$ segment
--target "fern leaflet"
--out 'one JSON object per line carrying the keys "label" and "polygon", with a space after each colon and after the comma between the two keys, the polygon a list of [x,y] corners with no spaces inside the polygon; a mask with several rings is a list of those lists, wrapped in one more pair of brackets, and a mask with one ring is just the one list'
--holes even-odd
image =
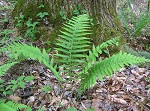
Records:
{"label": "fern leaflet", "polygon": [[1,66],[0,67],[0,76],[4,75],[8,69],[17,63],[18,62],[11,62],[13,63],[8,63]]}
{"label": "fern leaflet", "polygon": [[22,109],[27,108],[27,106],[23,104],[16,103],[11,101],[9,101],[5,103],[3,102],[0,103],[0,111],[17,111]]}

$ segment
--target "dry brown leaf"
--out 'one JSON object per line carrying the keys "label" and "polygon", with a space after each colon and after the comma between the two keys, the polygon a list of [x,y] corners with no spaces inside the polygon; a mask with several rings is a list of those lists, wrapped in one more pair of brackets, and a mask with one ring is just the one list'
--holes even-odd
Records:
{"label": "dry brown leaf", "polygon": [[23,100],[18,96],[11,95],[10,94],[9,99],[13,101],[18,102],[21,100]]}
{"label": "dry brown leaf", "polygon": [[93,100],[91,107],[94,108],[95,111],[101,111],[101,108],[100,110],[99,105],[102,101],[99,99],[93,99],[92,102]]}
{"label": "dry brown leaf", "polygon": [[122,98],[118,98],[117,95],[108,95],[108,98],[113,102],[119,103],[122,104],[127,105],[127,102]]}
{"label": "dry brown leaf", "polygon": [[118,84],[110,88],[112,91],[118,91],[122,86],[122,84]]}
{"label": "dry brown leaf", "polygon": [[68,100],[64,99],[62,101],[62,105],[64,106],[68,106],[66,105],[70,102]]}
{"label": "dry brown leaf", "polygon": [[125,95],[126,94],[122,95],[123,99],[126,100],[131,100],[131,99],[127,94]]}
{"label": "dry brown leaf", "polygon": [[0,61],[0,65],[2,65],[4,63]]}

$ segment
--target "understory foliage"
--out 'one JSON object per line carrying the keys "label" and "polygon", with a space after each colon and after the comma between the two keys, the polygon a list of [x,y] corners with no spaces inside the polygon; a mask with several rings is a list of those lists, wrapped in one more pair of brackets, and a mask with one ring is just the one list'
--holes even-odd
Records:
{"label": "understory foliage", "polygon": [[83,74],[81,80],[82,78],[81,82],[82,84],[81,86],[83,90],[87,89],[88,87],[88,89],[94,84],[96,84],[96,77],[98,77],[102,82],[104,75],[105,77],[110,76],[116,71],[125,66],[127,66],[137,64],[142,62],[146,62],[147,61],[143,58],[137,57],[130,54],[124,53],[123,54],[121,50],[118,54],[115,54],[109,58],[107,58],[104,60],[96,62],[90,69],[89,68],[87,74]]}
{"label": "understory foliage", "polygon": [[[28,107],[26,105],[17,103],[11,101],[5,102],[0,101],[0,111],[17,111],[22,109],[26,109]],[[32,110],[27,110],[30,111]]]}
{"label": "understory foliage", "polygon": [[64,67],[67,69],[70,74],[72,70],[79,69],[79,65],[83,64],[85,62],[83,58],[85,58],[85,51],[86,53],[89,49],[90,45],[89,37],[88,39],[87,35],[91,34],[90,25],[89,20],[90,22],[90,19],[88,15],[86,14],[75,17],[74,17],[65,24],[64,23],[63,31],[59,31],[61,32],[60,38],[57,39],[58,43],[56,43],[57,47],[56,50],[60,51],[55,55],[58,57],[59,57],[58,63],[59,62],[63,63]]}
{"label": "understory foliage", "polygon": [[17,63],[18,62],[11,62],[13,63],[8,63],[1,66],[0,67],[0,76],[1,76],[6,73],[7,70]]}
{"label": "understory foliage", "polygon": [[[32,111],[32,108],[26,105],[18,103],[11,101],[6,102],[4,101],[0,101],[0,111]],[[38,111],[45,111],[43,109],[39,109]]]}
{"label": "understory foliage", "polygon": [[[100,45],[96,46],[93,45],[92,50],[90,50],[90,41],[88,37],[89,34],[91,34],[90,25],[90,20],[89,15],[85,14],[77,16],[70,19],[67,23],[66,22],[62,28],[61,34],[59,36],[56,50],[59,52],[55,54],[58,58],[58,60],[54,60],[54,57],[50,58],[48,54],[44,48],[42,51],[37,47],[30,45],[18,43],[13,43],[2,49],[4,52],[7,51],[10,58],[14,60],[14,62],[6,64],[0,66],[0,76],[1,76],[12,66],[18,62],[19,62],[26,59],[30,59],[37,60],[41,63],[45,64],[48,68],[50,68],[58,80],[62,81],[62,79],[59,74],[61,73],[56,70],[58,69],[57,65],[55,65],[54,61],[56,61],[56,63],[61,63],[66,70],[64,71],[67,73],[71,73],[75,75],[77,75],[73,73],[73,70],[80,69],[78,74],[79,76],[75,79],[80,79],[81,81],[81,85],[79,88],[79,92],[81,93],[88,89],[94,84],[96,83],[97,77],[101,80],[103,80],[103,77],[111,76],[115,71],[126,66],[136,64],[143,62],[150,62],[150,60],[141,57],[137,57],[130,54],[124,53],[121,50],[118,54],[114,54],[113,56],[103,59],[105,60],[100,59],[100,56],[103,52],[108,46],[118,46],[119,37],[114,38],[109,40],[105,42]],[[0,108],[2,108],[2,105],[0,105]],[[3,104],[7,105],[6,103]]]}
{"label": "understory foliage", "polygon": [[135,20],[134,18],[134,22],[136,23],[131,23],[133,26],[133,28],[130,27],[127,19],[127,16],[124,12],[126,11],[122,10],[119,16],[119,17],[123,24],[127,32],[129,37],[134,37],[140,35],[142,31],[142,29],[150,23],[150,17],[147,11],[142,13],[138,19],[139,20]]}
{"label": "understory foliage", "polygon": [[[118,37],[111,39],[97,46],[93,46],[91,52],[89,49],[90,40],[87,37],[87,35],[91,34],[90,27],[90,19],[88,15],[87,14],[83,14],[73,18],[63,26],[63,31],[59,31],[61,32],[60,38],[58,38],[57,48],[58,52],[56,55],[59,59],[58,59],[57,63],[62,63],[66,69],[66,73],[70,73],[73,70],[79,68],[82,64],[82,68],[79,74],[81,78],[81,86],[84,92],[87,87],[89,89],[92,85],[96,83],[96,77],[98,77],[101,81],[103,77],[104,76],[108,76],[113,75],[111,74],[117,70],[118,70],[126,65],[130,65],[139,63],[144,62],[150,62],[147,59],[134,56],[133,55],[121,52],[103,60],[97,61],[104,49],[105,49],[109,46],[119,45],[118,41],[120,41]],[[2,49],[9,52],[8,54],[13,58],[20,61],[26,59],[30,59],[37,60],[41,63],[43,63],[49,68],[50,68],[58,80],[62,80],[57,70],[58,66],[54,64],[54,59],[52,56],[51,60],[45,49],[41,50],[37,47],[30,45],[18,43],[13,43]],[[12,63],[2,65],[0,68],[5,70],[1,71],[0,70],[0,75],[3,75],[6,71],[8,69],[13,65],[17,63],[16,62],[12,62]]]}
{"label": "understory foliage", "polygon": [[[49,55],[44,48],[42,51],[37,47],[35,47],[31,45],[30,46],[26,44],[17,43],[13,42],[15,43],[10,44],[6,47],[1,50],[5,51],[7,51],[5,50],[9,51],[9,55],[11,59],[13,59],[17,61],[21,61],[27,59],[37,60],[36,59],[41,63],[44,63],[47,67],[51,69],[58,80],[62,80],[59,75],[57,71],[56,72],[57,65],[54,65],[54,61],[53,57],[50,59]],[[16,62],[12,62],[12,63],[5,64],[5,66],[1,66],[0,69],[4,69],[0,71],[0,75],[3,75],[7,69],[8,69],[15,64],[16,64]]]}
{"label": "understory foliage", "polygon": [[144,51],[136,51],[131,48],[127,45],[124,46],[125,51],[132,54],[133,55],[146,58],[146,59],[150,59],[150,52]]}

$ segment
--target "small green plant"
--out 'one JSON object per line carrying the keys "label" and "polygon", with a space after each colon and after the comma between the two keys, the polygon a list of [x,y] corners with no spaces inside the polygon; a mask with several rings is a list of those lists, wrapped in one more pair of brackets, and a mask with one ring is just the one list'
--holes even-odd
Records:
{"label": "small green plant", "polygon": [[[127,17],[126,19],[127,16],[124,11],[123,9],[120,13],[119,17],[125,27],[126,30],[129,37],[135,37],[140,35],[143,28],[150,23],[150,17],[147,12],[148,11],[146,11],[142,13],[141,14],[139,18],[137,19],[139,20],[134,19],[134,22],[129,23]],[[133,25],[133,27],[130,27],[129,24]]]}
{"label": "small green plant", "polygon": [[10,37],[8,36],[14,32],[14,30],[6,29],[2,31],[1,30],[0,35],[3,36],[5,38]]}
{"label": "small green plant", "polygon": [[0,22],[4,23],[9,22],[9,20],[6,16],[3,20],[0,20]]}
{"label": "small green plant", "polygon": [[150,78],[148,77],[144,79],[146,80],[144,81],[150,82]]}
{"label": "small green plant", "polygon": [[53,89],[48,85],[45,85],[42,90],[47,93]]}
{"label": "small green plant", "polygon": [[1,5],[0,10],[0,11],[9,10],[13,10],[14,7],[11,5],[6,6],[8,5]]}
{"label": "small green plant", "polygon": [[10,39],[10,34],[14,33],[14,30],[4,29],[4,30],[0,32],[0,36],[2,37],[0,40],[0,47],[3,47],[4,45],[8,45],[8,43],[10,43],[9,37]]}
{"label": "small green plant", "polygon": [[40,22],[33,22],[32,24],[32,19],[29,19],[26,23],[27,28],[26,32],[25,37],[29,37],[33,40],[37,39],[36,38],[35,35],[37,35],[35,34],[39,32],[36,30],[36,25],[40,24],[38,23]]}
{"label": "small green plant", "polygon": [[81,8],[81,4],[78,4],[77,7],[78,8],[73,11],[73,15],[76,15],[77,16],[82,14],[86,14],[88,12],[86,10],[82,10]]}
{"label": "small green plant", "polygon": [[61,17],[63,20],[67,20],[67,18],[64,11],[61,10],[59,13]]}
{"label": "small green plant", "polygon": [[7,86],[10,87],[12,87],[10,88],[14,91],[18,88],[25,88],[25,83],[28,82],[29,82],[35,78],[32,76],[25,76],[27,77],[23,76],[20,76],[16,79],[18,80],[11,80],[11,85]]}
{"label": "small green plant", "polygon": [[[23,110],[28,111],[33,111],[31,107],[23,104],[17,103],[12,101],[8,101],[2,100],[0,102],[0,111],[21,111],[19,110],[23,111],[21,110],[25,111]],[[39,111],[45,111],[42,109],[38,109],[40,110],[36,110]]]}
{"label": "small green plant", "polygon": [[[88,12],[86,10],[82,10],[81,8],[81,4],[78,4],[77,7],[77,9],[73,10],[73,16],[77,16],[82,14],[86,14]],[[67,20],[68,19],[64,11],[62,9],[59,13],[59,14],[63,20]]]}
{"label": "small green plant", "polygon": [[[50,14],[47,13],[49,12],[40,12],[37,14],[38,18],[39,16],[41,20],[42,19]],[[40,9],[42,9],[46,6],[44,4],[40,4],[38,7]]]}
{"label": "small green plant", "polygon": [[11,80],[10,84],[9,85],[8,84],[6,88],[3,86],[4,82],[4,80],[1,80],[0,84],[0,88],[4,96],[5,95],[6,96],[8,94],[12,94],[16,89],[21,88],[25,88],[25,83],[28,82],[29,82],[35,78],[32,76],[25,76],[27,77],[23,76],[20,76],[16,79],[18,80]]}
{"label": "small green plant", "polygon": [[49,15],[48,12],[41,12],[37,14],[38,18],[39,16],[41,20],[42,19],[46,16]]}
{"label": "small green plant", "polygon": [[38,8],[44,8],[45,7],[44,4],[40,4]]}
{"label": "small green plant", "polygon": [[[82,65],[85,61],[82,59],[86,57],[85,52],[87,52],[88,51],[90,47],[90,43],[89,38],[85,37],[90,34],[91,34],[90,26],[89,21],[89,17],[86,15],[79,17],[73,17],[73,19],[71,20],[67,23],[66,24],[64,28],[63,26],[64,31],[59,31],[62,33],[58,36],[62,37],[57,40],[58,42],[56,43],[57,47],[56,50],[57,50],[60,52],[55,56],[59,57],[58,62],[62,63],[62,64],[66,69],[65,71],[69,73],[70,74],[72,74],[73,70],[80,69],[82,69]],[[69,28],[72,26],[74,26],[73,28]],[[74,19],[74,21],[72,21],[72,20]],[[79,24],[80,23],[82,24]]]}
{"label": "small green plant", "polygon": [[77,111],[77,109],[75,108],[67,108],[67,111]]}
{"label": "small green plant", "polygon": [[7,89],[6,90],[4,83],[5,85],[5,80],[0,80],[0,88],[1,96],[3,96],[4,94],[4,96],[13,94],[13,92],[11,90]]}
{"label": "small green plant", "polygon": [[24,19],[24,15],[21,14],[19,17],[15,17],[15,19],[17,22],[16,27],[21,27],[23,25]]}
{"label": "small green plant", "polygon": [[[18,111],[22,109],[25,109],[29,106],[27,106],[23,104],[16,103],[12,101],[4,102],[6,101],[0,101],[0,111]],[[33,110],[29,110],[27,111],[31,111]]]}

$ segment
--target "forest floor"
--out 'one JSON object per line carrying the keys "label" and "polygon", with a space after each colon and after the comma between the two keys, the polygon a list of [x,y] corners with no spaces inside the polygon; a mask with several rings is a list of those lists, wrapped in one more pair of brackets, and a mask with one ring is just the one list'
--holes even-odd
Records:
{"label": "forest floor", "polygon": [[[77,98],[77,89],[79,85],[78,81],[75,82],[65,83],[58,82],[52,72],[43,65],[36,61],[28,60],[29,61],[24,61],[14,66],[2,77],[0,79],[6,79],[6,86],[11,80],[15,80],[18,76],[22,75],[26,76],[27,75],[32,75],[36,78],[28,84],[27,84],[26,88],[16,90],[13,95],[6,97],[7,99],[22,103],[28,105],[32,107],[34,111],[40,108],[44,108],[47,111],[66,111],[67,108],[76,108],[80,111],[88,109],[92,107],[97,111],[150,111],[150,67],[145,65],[144,67],[134,66],[124,68],[117,72],[111,77],[108,78],[103,81],[97,81],[97,83],[94,87],[87,91],[79,98]],[[2,20],[5,16],[5,13],[10,19],[8,24],[0,23],[0,30],[6,29],[12,29],[16,32],[18,30],[14,28],[9,15],[11,14],[11,9],[5,10],[0,12],[0,17]],[[0,65],[7,60],[7,55],[0,54]],[[12,42],[15,37],[18,33],[13,33],[7,42]],[[46,92],[43,91],[43,85],[51,87],[50,91]],[[0,5],[10,6],[11,4],[7,3],[2,0],[0,0]],[[21,42],[27,42],[25,40]],[[138,46],[135,48],[139,48]]]}

